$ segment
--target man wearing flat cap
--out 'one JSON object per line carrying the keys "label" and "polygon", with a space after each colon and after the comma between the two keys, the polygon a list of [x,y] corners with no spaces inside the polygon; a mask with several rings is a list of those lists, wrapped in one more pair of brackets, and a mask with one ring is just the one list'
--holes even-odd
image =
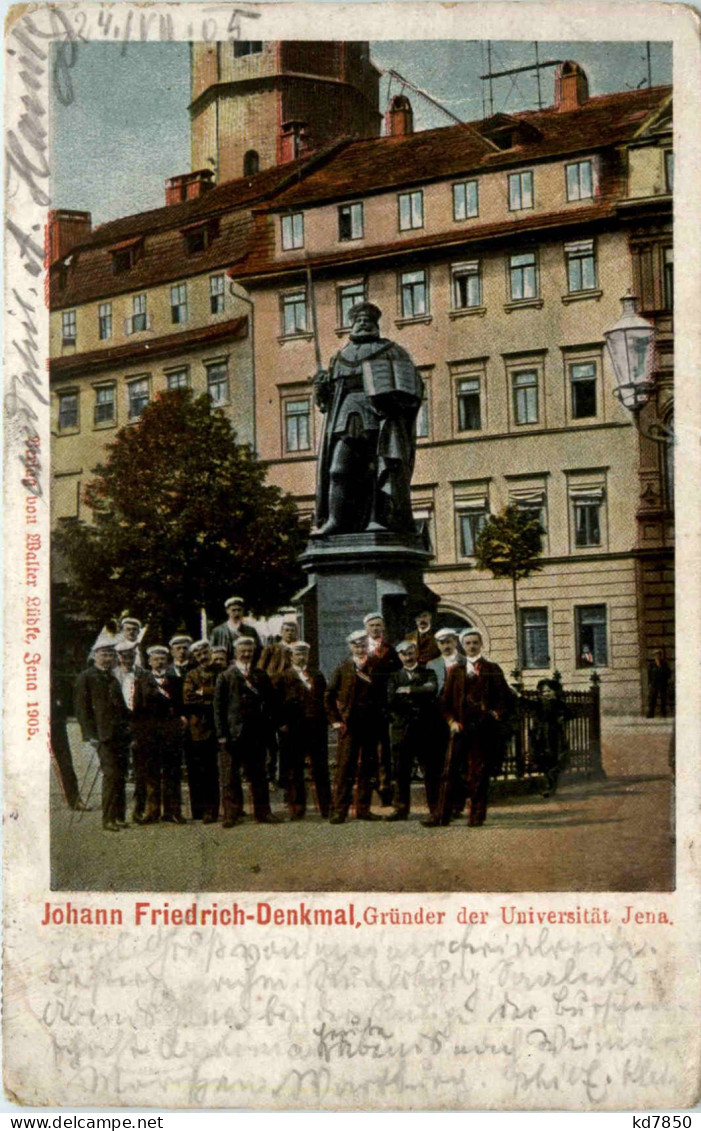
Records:
{"label": "man wearing flat cap", "polygon": [[126,826],[125,813],[125,787],[130,737],[128,712],[119,683],[112,671],[115,661],[114,637],[104,634],[95,641],[92,651],[94,663],[79,675],[75,687],[74,701],[76,714],[84,739],[96,749],[102,773],[102,824],[106,831],[115,832]]}
{"label": "man wearing flat cap", "polygon": [[174,676],[166,674],[170,655],[168,647],[154,644],[147,651],[150,670],[138,676],[135,682],[132,719],[136,750],[136,763],[142,766],[146,781],[146,804],[143,816],[135,814],[135,821],[140,824],[156,823],[160,820],[178,825],[186,823],[181,811],[181,769],[183,724],[181,690]]}
{"label": "man wearing flat cap", "polygon": [[130,615],[126,614],[121,617],[119,626],[120,630],[118,635],[115,640],[115,645],[123,641],[129,644],[132,644],[135,650],[135,667],[142,670],[146,670],[145,658],[139,643],[145,632],[139,619]]}
{"label": "man wearing flat cap", "polygon": [[386,706],[387,698],[387,683],[391,673],[401,670],[402,665],[396,650],[387,639],[385,621],[380,611],[373,611],[365,616],[363,620],[368,639],[368,669],[378,684],[383,706],[378,723],[378,790],[383,807],[392,804],[393,792],[393,766],[390,746],[389,719]]}
{"label": "man wearing flat cap", "polygon": [[306,810],[305,768],[308,758],[320,813],[323,818],[329,817],[330,793],[328,762],[328,724],[324,702],[326,682],[322,673],[308,666],[310,646],[302,640],[289,644],[290,665],[284,671],[276,676],[273,683],[278,705],[278,714],[282,780],[291,821],[303,820]]}
{"label": "man wearing flat cap", "polygon": [[326,692],[325,701],[328,719],[338,738],[337,756],[330,823],[339,824],[346,820],[356,785],[356,817],[360,820],[381,820],[370,809],[373,787],[377,781],[378,736],[383,704],[382,689],[376,677],[368,668],[368,639],[365,631],[355,631],[347,637],[350,654],[333,673]]}
{"label": "man wearing flat cap", "polygon": [[[266,645],[258,661],[258,668],[266,673],[275,687],[280,676],[292,666],[291,645],[300,638],[296,612],[292,610],[283,613],[280,626],[280,639]],[[268,752],[267,761],[267,772],[270,783],[275,783],[282,774],[278,764],[281,745],[280,736],[271,734],[272,745]]]}
{"label": "man wearing flat cap", "polygon": [[218,745],[214,722],[213,700],[219,669],[212,665],[212,653],[208,640],[202,640],[191,645],[190,651],[197,665],[185,675],[183,690],[183,707],[188,723],[188,743],[186,754],[192,820],[201,820],[205,823],[217,822],[219,810]]}
{"label": "man wearing flat cap", "polygon": [[379,334],[380,309],[371,303],[361,302],[350,309],[350,341],[332,359],[327,370],[319,370],[314,380],[316,404],[327,417],[318,462],[314,536],[381,530],[416,533],[409,492],[415,457],[414,423],[423,398],[423,382],[407,351]]}
{"label": "man wearing flat cap", "polygon": [[231,663],[234,657],[234,645],[239,637],[244,636],[252,638],[255,646],[254,657],[254,663],[258,660],[262,649],[261,640],[255,627],[244,620],[245,605],[243,599],[237,595],[227,599],[224,606],[227,613],[227,620],[214,628],[211,634],[211,646],[224,646],[227,650],[227,663]]}
{"label": "man wearing flat cap", "polygon": [[401,669],[388,675],[387,701],[390,718],[389,730],[393,767],[394,789],[394,813],[385,819],[392,821],[407,820],[409,815],[412,770],[416,760],[423,768],[429,812],[435,814],[437,805],[436,745],[435,740],[437,713],[436,707],[437,681],[435,673],[418,663],[418,647],[416,642],[405,640],[396,647],[402,665]]}

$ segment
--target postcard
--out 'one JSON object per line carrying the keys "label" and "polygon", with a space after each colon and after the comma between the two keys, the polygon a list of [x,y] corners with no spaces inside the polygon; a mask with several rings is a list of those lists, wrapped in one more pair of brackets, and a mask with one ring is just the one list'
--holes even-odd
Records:
{"label": "postcard", "polygon": [[692,9],[659,3],[135,4],[18,4],[7,14],[5,98],[4,1087],[11,1102],[39,1107],[277,1110],[686,1110],[699,1100],[699,476],[699,31]]}

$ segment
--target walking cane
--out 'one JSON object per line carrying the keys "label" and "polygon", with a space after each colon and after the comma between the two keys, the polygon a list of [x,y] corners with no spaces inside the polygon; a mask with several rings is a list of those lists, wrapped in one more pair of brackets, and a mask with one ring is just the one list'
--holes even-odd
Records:
{"label": "walking cane", "polygon": [[452,765],[455,748],[455,741],[456,735],[451,732],[446,751],[440,785],[437,816],[440,824],[449,824],[449,816],[450,786],[452,773]]}

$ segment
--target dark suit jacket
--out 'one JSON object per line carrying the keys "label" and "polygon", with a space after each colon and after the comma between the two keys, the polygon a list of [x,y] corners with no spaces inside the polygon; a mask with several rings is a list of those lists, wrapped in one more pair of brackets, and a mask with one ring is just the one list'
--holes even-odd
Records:
{"label": "dark suit jacket", "polygon": [[[210,640],[212,646],[226,647],[228,663],[232,663],[234,656],[233,644],[235,639],[229,630],[229,622],[226,621],[212,629]],[[256,629],[244,621],[238,627],[238,636],[246,636],[254,639],[255,647],[253,662],[256,663],[260,655],[262,647],[260,638]]]}
{"label": "dark suit jacket", "polygon": [[80,725],[84,740],[96,739],[103,742],[124,738],[128,733],[129,715],[119,683],[111,671],[104,672],[93,665],[79,675],[75,685],[74,698],[75,711]]}
{"label": "dark suit jacket", "polygon": [[380,650],[369,654],[367,662],[367,666],[368,670],[379,675],[386,677],[392,672],[400,670],[402,666],[395,648],[387,642],[383,642]]}
{"label": "dark suit jacket", "polygon": [[[390,715],[390,737],[393,742],[400,741],[405,737],[410,727],[414,724],[421,726],[426,724],[434,714],[437,694],[437,679],[435,673],[420,664],[411,675],[403,668],[399,671],[390,674],[387,687],[387,702]],[[399,688],[410,687],[411,692],[398,694]]]}
{"label": "dark suit jacket", "polygon": [[513,695],[507,683],[502,670],[496,663],[481,658],[478,675],[467,676],[466,664],[456,665],[450,670],[442,695],[442,710],[446,721],[457,720],[465,729],[486,726],[490,727],[498,720],[507,720],[512,708]]}
{"label": "dark suit jacket", "polygon": [[152,671],[141,673],[135,680],[132,718],[135,731],[148,730],[153,723],[179,722],[182,713],[181,690],[180,682],[174,677],[167,674],[161,690]]}
{"label": "dark suit jacket", "polygon": [[320,671],[308,670],[310,685],[309,690],[293,668],[289,668],[272,680],[278,704],[278,722],[280,726],[286,725],[293,728],[304,723],[326,728],[327,722],[324,700],[326,688],[326,680]]}
{"label": "dark suit jacket", "polygon": [[214,697],[214,713],[217,738],[235,741],[242,739],[266,742],[272,738],[276,724],[274,695],[272,685],[266,673],[251,666],[248,681],[233,663],[228,669],[220,674],[217,680]]}
{"label": "dark suit jacket", "polygon": [[325,700],[326,710],[331,724],[341,722],[351,726],[362,712],[369,722],[371,716],[379,717],[384,705],[384,681],[369,670],[367,663],[363,673],[358,674],[353,658],[348,658],[342,662],[333,674],[326,691]]}
{"label": "dark suit jacket", "polygon": [[416,643],[418,648],[418,661],[422,664],[427,664],[431,661],[441,657],[441,653],[432,630],[425,634],[419,634],[417,629],[406,634],[405,640]]}
{"label": "dark suit jacket", "polygon": [[219,670],[214,668],[199,665],[186,674],[183,686],[183,711],[188,720],[190,735],[193,741],[198,742],[206,741],[214,736],[214,717],[213,710],[214,692]]}
{"label": "dark suit jacket", "polygon": [[[431,661],[427,664],[428,669],[433,671],[436,675],[438,684],[438,695],[442,693],[446,680],[446,666],[442,655],[438,658]],[[465,656],[458,653],[457,658],[457,666],[466,667],[466,660]]]}
{"label": "dark suit jacket", "polygon": [[183,697],[185,678],[197,665],[194,661],[188,661],[184,666],[185,670],[183,674],[179,674],[173,662],[166,669],[166,673],[174,682],[178,698],[178,709],[181,716],[186,714],[183,707]]}

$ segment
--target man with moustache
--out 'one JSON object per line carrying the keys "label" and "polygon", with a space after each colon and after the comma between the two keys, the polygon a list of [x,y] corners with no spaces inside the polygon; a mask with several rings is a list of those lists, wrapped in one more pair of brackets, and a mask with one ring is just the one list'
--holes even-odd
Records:
{"label": "man with moustache", "polygon": [[[471,828],[480,826],[485,822],[490,769],[502,760],[505,727],[512,712],[513,695],[498,664],[488,661],[482,654],[482,636],[478,630],[471,628],[463,631],[460,637],[466,656],[464,665],[454,665],[447,678],[442,697],[442,711],[456,747],[453,763],[452,787],[458,775],[463,776],[470,805],[468,824]],[[442,814],[444,823],[449,822],[450,802]]]}
{"label": "man with moustache", "polygon": [[181,779],[182,737],[184,726],[180,688],[176,677],[167,673],[170,650],[161,645],[155,645],[146,650],[150,669],[136,678],[134,692],[133,721],[134,735],[139,758],[144,760],[146,783],[146,806],[142,817],[135,815],[136,824],[146,825],[162,821],[179,825],[184,824],[186,819],[182,816]]}
{"label": "man with moustache", "polygon": [[410,808],[411,780],[414,761],[418,761],[424,769],[427,798],[430,814],[436,813],[438,778],[435,768],[435,744],[430,736],[436,722],[437,679],[435,673],[418,663],[418,648],[415,642],[405,640],[396,647],[402,665],[402,669],[389,675],[387,689],[387,702],[390,720],[390,736],[394,783],[394,812],[385,820],[392,821],[403,821],[408,819]]}
{"label": "man with moustache", "polygon": [[102,823],[104,831],[117,832],[126,827],[125,813],[126,807],[125,787],[130,737],[128,712],[119,683],[112,671],[115,661],[114,638],[105,634],[96,640],[92,650],[94,663],[79,675],[75,687],[74,701],[76,714],[84,740],[96,749],[103,777],[102,790]]}
{"label": "man with moustache", "polygon": [[431,661],[440,658],[441,653],[433,629],[433,613],[428,609],[422,609],[417,614],[415,620],[416,629],[407,634],[406,641],[417,643],[418,653],[418,662],[425,665]]}
{"label": "man with moustache", "polygon": [[273,689],[268,675],[254,666],[255,640],[243,634],[234,643],[234,661],[217,679],[214,696],[214,716],[219,749],[219,767],[220,789],[224,828],[233,828],[243,815],[242,769],[250,784],[253,798],[254,818],[258,823],[277,824],[280,819],[271,813],[265,765],[265,752],[269,745],[275,724],[275,705]]}
{"label": "man with moustache", "polygon": [[402,665],[396,651],[386,638],[386,628],[383,616],[378,612],[372,612],[363,617],[368,641],[368,668],[377,682],[382,705],[378,721],[378,789],[382,805],[387,806],[392,803],[393,789],[393,772],[389,733],[389,719],[386,707],[388,677],[391,673],[401,670]]}
{"label": "man with moustache", "polygon": [[328,724],[324,703],[326,682],[322,673],[308,666],[310,646],[305,642],[297,641],[289,646],[290,664],[273,682],[278,702],[278,711],[281,763],[281,776],[292,821],[302,820],[306,811],[305,767],[308,757],[320,813],[323,818],[329,817],[330,791],[328,761]]}
{"label": "man with moustache", "polygon": [[241,636],[245,636],[254,640],[254,660],[258,659],[262,649],[261,640],[255,627],[244,620],[244,611],[245,607],[243,599],[237,595],[226,600],[224,607],[227,613],[227,620],[213,629],[211,636],[211,646],[224,646],[227,650],[227,660],[230,664],[234,658],[234,645]]}
{"label": "man with moustache", "polygon": [[116,645],[117,664],[112,671],[120,685],[128,713],[131,736],[129,751],[129,758],[134,780],[134,814],[143,815],[146,796],[146,781],[143,763],[138,759],[132,724],[134,693],[136,678],[144,670],[136,664],[137,650],[135,643],[131,640],[123,638]]}
{"label": "man with moustache", "polygon": [[183,690],[183,709],[187,718],[189,734],[188,781],[192,818],[208,825],[217,821],[219,812],[218,744],[214,721],[214,693],[219,671],[212,663],[211,649],[208,641],[202,640],[191,646],[190,651],[197,665],[185,675]]}
{"label": "man with moustache", "polygon": [[378,733],[383,705],[381,684],[368,667],[368,639],[365,631],[355,631],[346,638],[351,653],[333,673],[325,694],[325,702],[328,719],[338,738],[337,757],[330,824],[340,824],[346,821],[356,784],[356,816],[358,820],[373,821],[383,819],[370,811],[372,792],[377,776]]}
{"label": "man with moustache", "polygon": [[[278,677],[292,665],[290,646],[299,638],[297,618],[296,613],[284,613],[280,627],[280,638],[265,646],[258,662],[259,669],[265,671],[274,685]],[[271,783],[276,783],[279,775],[282,779],[282,769],[278,766],[280,749],[282,744],[279,737],[272,734],[272,740],[273,744],[268,752],[267,761],[267,770],[268,778]]]}

